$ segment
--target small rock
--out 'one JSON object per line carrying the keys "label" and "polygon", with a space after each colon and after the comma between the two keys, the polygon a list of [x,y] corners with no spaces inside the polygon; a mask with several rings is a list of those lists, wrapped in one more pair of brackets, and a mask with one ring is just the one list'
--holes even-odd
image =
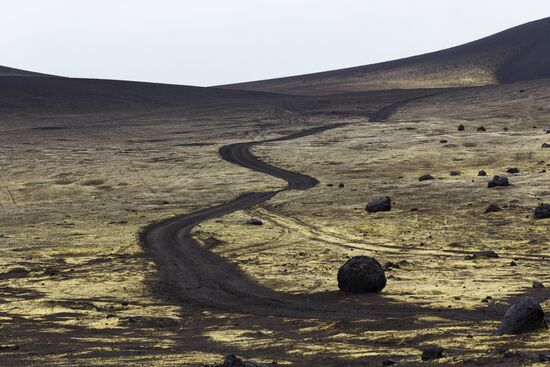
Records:
{"label": "small rock", "polygon": [[423,360],[432,360],[437,359],[443,357],[443,348],[438,346],[432,346],[434,347],[429,347],[422,349],[422,353],[421,358]]}
{"label": "small rock", "polygon": [[250,218],[252,219],[248,219],[246,222],[247,225],[263,225],[263,222],[261,220],[254,218]]}
{"label": "small rock", "polygon": [[506,313],[500,326],[495,333],[495,335],[514,334],[518,334],[545,328],[547,328],[544,318],[545,314],[537,300],[531,297],[524,297],[518,302],[510,307]]}
{"label": "small rock", "polygon": [[338,186],[339,188],[343,188],[345,186],[344,183],[340,183]]}
{"label": "small rock", "polygon": [[465,130],[465,126],[463,124],[459,124],[461,125],[458,125],[458,131],[463,131]]}
{"label": "small rock", "polygon": [[330,183],[325,186],[329,187],[333,187],[335,185],[331,183]]}
{"label": "small rock", "polygon": [[519,93],[524,93],[526,90],[525,89],[521,89],[520,88]]}
{"label": "small rock", "polygon": [[383,211],[390,211],[391,209],[391,199],[387,196],[382,196],[384,197],[379,197],[372,200],[368,202],[366,209],[369,213],[373,213]]}
{"label": "small rock", "polygon": [[485,170],[481,170],[478,172],[478,176],[487,176],[487,174]]}
{"label": "small rock", "polygon": [[222,366],[223,367],[267,367],[266,365],[258,363],[251,361],[244,361],[241,359],[232,354],[226,357]]}
{"label": "small rock", "polygon": [[477,130],[479,132],[483,132],[487,131],[485,127],[481,126],[482,127],[478,127]]}
{"label": "small rock", "polygon": [[402,267],[399,264],[391,262],[386,262],[383,267],[383,268],[385,271],[389,271],[393,269],[399,269]]}
{"label": "small rock", "polygon": [[430,174],[426,174],[424,175],[423,175],[419,177],[419,181],[433,180],[434,178]]}
{"label": "small rock", "polygon": [[348,260],[339,270],[337,276],[338,284],[340,291],[355,293],[376,293],[381,291],[386,285],[386,278],[382,267],[379,262],[373,258],[366,256],[356,256]]}
{"label": "small rock", "polygon": [[488,188],[499,187],[509,186],[509,181],[507,177],[495,175],[492,180],[488,182]]}
{"label": "small rock", "polygon": [[504,127],[503,130],[504,132],[508,132],[509,130],[509,128],[508,127]]}
{"label": "small rock", "polygon": [[520,172],[520,170],[518,168],[514,167],[512,168],[508,168],[506,172],[512,174],[516,174]]}
{"label": "small rock", "polygon": [[550,218],[550,204],[541,204],[535,209],[534,213],[534,217],[535,219],[539,219]]}
{"label": "small rock", "polygon": [[545,148],[550,148],[550,144],[548,143],[543,143],[542,146],[543,150]]}
{"label": "small rock", "polygon": [[532,283],[532,287],[536,289],[538,289],[545,288],[543,283],[538,281],[533,281]]}
{"label": "small rock", "polygon": [[550,362],[550,353],[543,353],[539,354],[539,361],[544,362]]}
{"label": "small rock", "polygon": [[484,258],[499,258],[499,255],[495,252],[490,250],[488,251],[481,251],[474,253],[471,255],[466,255],[464,259],[466,260],[470,260]]}
{"label": "small rock", "polygon": [[510,266],[517,266],[517,263],[516,262],[512,260],[510,263]]}
{"label": "small rock", "polygon": [[395,365],[396,363],[396,361],[392,359],[384,359],[386,360],[382,361],[382,365],[384,366],[388,366]]}
{"label": "small rock", "polygon": [[486,207],[485,211],[486,215],[488,213],[498,212],[502,211],[502,207],[501,209],[500,206],[492,203]]}
{"label": "small rock", "polygon": [[459,176],[462,174],[458,171],[451,171],[450,174],[450,176]]}
{"label": "small rock", "polygon": [[444,144],[448,142],[448,140],[442,139],[440,141],[441,144]]}

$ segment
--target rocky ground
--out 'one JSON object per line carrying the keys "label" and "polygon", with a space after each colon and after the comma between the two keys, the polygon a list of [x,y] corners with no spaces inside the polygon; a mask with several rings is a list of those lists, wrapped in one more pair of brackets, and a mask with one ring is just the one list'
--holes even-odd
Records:
{"label": "rocky ground", "polygon": [[[377,365],[389,357],[406,366],[421,362],[421,349],[436,344],[444,348],[443,357],[433,362],[441,365],[500,364],[512,366],[535,363],[541,353],[550,351],[549,333],[537,332],[514,336],[492,336],[510,303],[527,294],[535,296],[548,311],[547,288],[533,288],[534,281],[550,286],[550,274],[546,273],[550,232],[547,219],[534,220],[533,211],[540,202],[549,201],[547,188],[550,150],[540,148],[547,138],[547,82],[536,82],[517,85],[459,90],[398,105],[387,121],[368,121],[384,105],[442,91],[368,94],[304,100],[288,98],[283,104],[243,104],[196,109],[114,114],[36,113],[2,114],[3,127],[0,142],[2,166],[0,288],[3,294],[0,304],[0,360],[7,366],[143,366],[191,366],[220,364],[228,353],[267,364],[352,366]],[[156,265],[140,246],[136,234],[150,222],[227,201],[246,191],[266,191],[284,187],[285,182],[220,160],[217,149],[225,144],[280,136],[299,129],[344,121],[346,126],[298,140],[255,145],[253,153],[270,164],[317,177],[321,183],[312,190],[283,192],[263,205],[203,223],[193,232],[205,247],[236,264],[256,282],[278,291],[299,294],[338,293],[336,274],[340,266],[354,255],[374,256],[384,266],[388,283],[379,295],[342,296],[342,308],[349,302],[383,303],[416,317],[351,320],[270,317],[233,313],[176,301],[159,288]],[[370,199],[388,195],[392,201],[392,211],[369,214],[365,209]],[[507,176],[510,187],[486,188],[493,175]],[[499,258],[469,257],[481,251],[494,251]],[[484,213],[489,204],[497,204],[502,211]],[[263,225],[245,224],[252,218],[260,219]],[[433,175],[434,180],[418,181],[425,174]],[[515,166],[520,173],[505,172]]]}

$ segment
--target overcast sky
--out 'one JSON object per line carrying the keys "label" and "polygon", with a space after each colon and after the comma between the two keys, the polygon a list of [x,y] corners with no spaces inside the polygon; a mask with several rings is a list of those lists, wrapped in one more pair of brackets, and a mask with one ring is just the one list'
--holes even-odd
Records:
{"label": "overcast sky", "polygon": [[464,43],[522,23],[550,16],[550,0],[505,1],[501,0],[470,0],[452,1],[430,0],[176,0],[9,0],[2,2],[2,14],[0,18],[0,65],[73,77],[103,78],[160,82],[203,86],[279,77],[374,63],[428,52]]}

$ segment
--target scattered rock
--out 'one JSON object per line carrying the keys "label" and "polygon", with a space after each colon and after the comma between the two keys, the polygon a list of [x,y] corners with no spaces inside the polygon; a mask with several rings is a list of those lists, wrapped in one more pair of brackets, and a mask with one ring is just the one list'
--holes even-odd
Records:
{"label": "scattered rock", "polygon": [[526,90],[525,89],[521,89],[520,88],[519,93],[524,93]]}
{"label": "scattered rock", "polygon": [[390,197],[386,196],[382,196],[384,197],[378,197],[368,202],[366,209],[369,213],[373,213],[383,211],[390,211],[391,209],[391,201]]}
{"label": "scattered rock", "polygon": [[510,307],[506,313],[500,326],[495,333],[495,335],[514,334],[519,334],[544,328],[548,328],[544,319],[545,315],[539,303],[533,297],[524,297],[518,302]]}
{"label": "scattered rock", "polygon": [[487,131],[485,127],[481,126],[482,127],[478,127],[477,130],[479,132],[483,132]]}
{"label": "scattered rock", "polygon": [[343,188],[345,186],[344,183],[340,183],[338,186],[339,188]]}
{"label": "scattered rock", "polygon": [[458,171],[451,171],[450,174],[450,176],[459,176],[462,174]]}
{"label": "scattered rock", "polygon": [[419,177],[419,181],[433,180],[434,178],[430,174],[426,174],[424,175],[423,175]]}
{"label": "scattered rock", "polygon": [[512,260],[510,263],[510,266],[517,266],[517,263],[516,262]]}
{"label": "scattered rock", "polygon": [[481,170],[478,172],[478,176],[487,176],[487,174],[485,170]]}
{"label": "scattered rock", "polygon": [[232,354],[226,357],[222,366],[220,367],[267,367],[266,365],[251,361],[244,361],[241,359]]}
{"label": "scattered rock", "polygon": [[537,281],[533,281],[532,286],[533,288],[538,289],[545,288],[544,284],[541,282]]}
{"label": "scattered rock", "polygon": [[550,148],[550,144],[548,143],[543,143],[542,146],[543,150],[545,148]]}
{"label": "scattered rock", "polygon": [[437,359],[443,357],[443,348],[438,346],[432,346],[434,347],[429,347],[422,349],[422,353],[421,358],[423,360],[432,360]]}
{"label": "scattered rock", "polygon": [[339,270],[337,276],[339,289],[344,292],[361,293],[376,293],[381,291],[386,285],[386,279],[383,268],[378,261],[373,258],[366,256],[356,256],[348,260]]}
{"label": "scattered rock", "polygon": [[402,267],[399,264],[391,262],[386,262],[383,267],[384,271],[389,271],[393,269],[399,269]]}
{"label": "scattered rock", "polygon": [[260,219],[254,218],[250,218],[252,219],[248,219],[246,222],[247,225],[263,225],[263,223]]}
{"label": "scattered rock", "polygon": [[546,134],[550,134],[550,128],[549,128],[545,130]]}
{"label": "scattered rock", "polygon": [[329,187],[333,187],[335,185],[331,183],[330,183],[325,186]]}
{"label": "scattered rock", "polygon": [[470,260],[484,258],[499,258],[499,255],[495,252],[490,250],[488,251],[481,251],[474,253],[471,255],[466,255],[464,259],[466,260]]}
{"label": "scattered rock", "polygon": [[491,203],[491,204],[486,207],[485,211],[486,215],[488,213],[498,212],[502,211],[502,208],[496,204]]}
{"label": "scattered rock", "polygon": [[550,353],[543,353],[539,354],[539,361],[544,362],[550,362]]}
{"label": "scattered rock", "polygon": [[495,175],[492,180],[488,182],[488,188],[499,187],[509,186],[509,181],[507,177]]}
{"label": "scattered rock", "polygon": [[536,208],[534,212],[534,218],[539,219],[550,218],[550,204],[545,204],[543,203],[536,207]]}
{"label": "scattered rock", "polygon": [[442,144],[444,144],[448,142],[449,141],[445,139],[441,139],[440,142]]}
{"label": "scattered rock", "polygon": [[461,123],[458,127],[458,131],[463,131],[465,130],[465,126],[462,124]]}
{"label": "scattered rock", "polygon": [[382,365],[384,366],[388,366],[395,365],[396,363],[396,361],[392,359],[384,359],[386,360],[382,361]]}
{"label": "scattered rock", "polygon": [[504,132],[508,132],[509,130],[509,128],[508,127],[504,127],[503,130]]}
{"label": "scattered rock", "polygon": [[520,172],[520,170],[518,168],[514,167],[512,168],[508,168],[506,172],[512,174],[516,174]]}

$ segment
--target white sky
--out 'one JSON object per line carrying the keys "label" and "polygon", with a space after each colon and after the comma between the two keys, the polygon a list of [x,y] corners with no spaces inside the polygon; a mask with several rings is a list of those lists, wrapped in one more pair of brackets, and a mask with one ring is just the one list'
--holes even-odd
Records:
{"label": "white sky", "polygon": [[427,0],[132,0],[2,0],[0,20],[0,65],[66,76],[149,81],[193,85],[212,85],[277,77],[369,64],[437,50],[468,42],[525,22],[550,16],[550,0],[463,0],[459,1]]}

